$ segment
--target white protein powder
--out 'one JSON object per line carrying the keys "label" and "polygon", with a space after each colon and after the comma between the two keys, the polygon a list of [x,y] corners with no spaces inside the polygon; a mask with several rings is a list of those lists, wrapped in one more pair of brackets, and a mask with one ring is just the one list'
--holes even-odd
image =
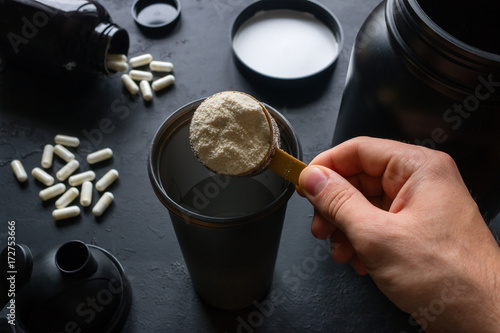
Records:
{"label": "white protein powder", "polygon": [[190,123],[190,142],[193,150],[198,159],[207,167],[217,173],[229,175],[239,175],[247,173],[254,169],[262,163],[266,156],[272,143],[272,134],[270,125],[260,103],[251,97],[243,93],[230,91],[226,91],[214,95],[206,99],[196,110]]}

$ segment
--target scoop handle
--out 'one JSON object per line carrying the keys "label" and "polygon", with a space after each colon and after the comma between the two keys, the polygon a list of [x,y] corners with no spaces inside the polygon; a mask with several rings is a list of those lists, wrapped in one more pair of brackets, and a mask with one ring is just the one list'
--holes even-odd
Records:
{"label": "scoop handle", "polygon": [[290,155],[284,151],[278,148],[275,152],[267,168],[271,170],[280,176],[284,178],[297,186],[299,185],[299,178],[301,171],[308,165]]}

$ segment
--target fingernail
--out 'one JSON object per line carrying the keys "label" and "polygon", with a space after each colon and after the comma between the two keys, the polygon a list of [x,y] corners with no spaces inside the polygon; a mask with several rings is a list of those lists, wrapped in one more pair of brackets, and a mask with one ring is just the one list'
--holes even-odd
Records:
{"label": "fingernail", "polygon": [[318,195],[326,186],[328,182],[328,179],[324,172],[319,168],[313,167],[309,167],[302,172],[304,172],[303,176],[303,190],[312,196]]}
{"label": "fingernail", "polygon": [[331,235],[315,234],[313,232],[313,237],[314,237],[319,240],[325,240],[329,238],[330,236]]}

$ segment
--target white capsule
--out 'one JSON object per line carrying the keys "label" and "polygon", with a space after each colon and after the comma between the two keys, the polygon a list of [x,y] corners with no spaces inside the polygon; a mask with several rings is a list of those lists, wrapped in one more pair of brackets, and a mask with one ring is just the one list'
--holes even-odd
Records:
{"label": "white capsule", "polygon": [[101,216],[104,212],[107,209],[114,199],[113,193],[109,192],[105,192],[101,197],[94,207],[93,206],[92,213],[96,216]]}
{"label": "white capsule", "polygon": [[137,84],[131,79],[129,75],[125,74],[124,73],[121,77],[121,80],[124,85],[129,92],[133,95],[137,94],[139,92],[139,88]]}
{"label": "white capsule", "polygon": [[20,160],[14,160],[11,162],[11,166],[14,173],[16,177],[19,182],[25,182],[28,178],[28,176]]}
{"label": "white capsule", "polygon": [[56,144],[54,147],[53,153],[60,157],[62,159],[66,162],[68,162],[74,159],[75,157],[75,155],[68,150],[68,149],[63,146],[59,144]]}
{"label": "white capsule", "polygon": [[66,187],[63,183],[59,183],[55,185],[54,185],[43,190],[39,192],[39,196],[41,200],[45,201],[53,198],[65,192],[66,188]]}
{"label": "white capsule", "polygon": [[47,186],[50,186],[54,184],[54,178],[46,172],[43,170],[37,167],[35,167],[32,171],[32,176],[40,182]]}
{"label": "white capsule", "polygon": [[166,76],[154,81],[152,84],[152,86],[153,90],[158,91],[159,91],[171,85],[175,82],[175,77],[172,75],[168,75]]}
{"label": "white capsule", "polygon": [[112,61],[123,62],[127,62],[127,56],[124,54],[107,54],[106,57],[106,61]]}
{"label": "white capsule", "polygon": [[93,186],[91,182],[89,181],[85,181],[82,185],[81,193],[80,198],[80,203],[83,207],[87,207],[90,206],[92,199],[92,194]]}
{"label": "white capsule", "polygon": [[56,144],[59,144],[63,146],[70,147],[78,147],[80,144],[80,140],[76,137],[64,135],[62,135],[59,134],[55,136],[54,140]]}
{"label": "white capsule", "polygon": [[44,146],[44,149],[42,154],[41,163],[42,167],[46,169],[51,167],[53,162],[53,152],[54,148],[52,145],[48,144]]}
{"label": "white capsule", "polygon": [[113,155],[113,151],[109,148],[105,148],[100,150],[99,150],[88,155],[86,159],[89,164],[94,164],[108,159],[112,157]]}
{"label": "white capsule", "polygon": [[171,62],[155,61],[151,61],[151,62],[149,65],[149,66],[152,71],[163,72],[172,72],[173,68],[173,64]]}
{"label": "white capsule", "polygon": [[152,60],[153,58],[151,54],[142,54],[144,55],[137,56],[130,59],[129,62],[132,67],[136,67],[143,66],[149,64]]}
{"label": "white capsule", "polygon": [[72,160],[71,160],[56,173],[56,178],[60,181],[64,181],[78,169],[79,165],[79,164],[78,160],[74,159]]}
{"label": "white capsule", "polygon": [[98,191],[103,191],[110,185],[119,177],[119,172],[115,169],[111,169],[97,182],[95,186]]}
{"label": "white capsule", "polygon": [[141,80],[151,81],[153,78],[153,74],[150,72],[143,71],[137,70],[131,70],[129,73],[130,78],[136,81],[143,81]]}
{"label": "white capsule", "polygon": [[124,72],[128,71],[129,67],[127,63],[126,62],[118,61],[108,61],[110,60],[106,61],[106,65],[107,69],[112,71],[119,72]]}
{"label": "white capsule", "polygon": [[88,170],[90,171],[83,172],[69,177],[68,181],[69,185],[74,186],[78,186],[82,184],[86,181],[91,181],[95,179],[95,175],[94,171]]}
{"label": "white capsule", "polygon": [[69,205],[73,200],[77,198],[79,194],[79,190],[74,187],[72,187],[64,193],[55,203],[56,208],[60,209],[65,207]]}
{"label": "white capsule", "polygon": [[53,218],[57,221],[71,218],[80,215],[80,209],[79,207],[75,205],[76,206],[72,206],[54,210],[52,213]]}
{"label": "white capsule", "polygon": [[143,98],[146,101],[151,101],[153,98],[153,94],[149,82],[145,80],[144,80],[140,82],[140,87]]}

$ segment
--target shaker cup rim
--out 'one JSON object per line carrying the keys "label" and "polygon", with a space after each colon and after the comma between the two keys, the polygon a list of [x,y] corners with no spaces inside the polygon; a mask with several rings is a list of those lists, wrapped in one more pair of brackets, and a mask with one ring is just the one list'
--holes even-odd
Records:
{"label": "shaker cup rim", "polygon": [[[170,212],[191,223],[210,228],[231,228],[240,226],[249,223],[257,217],[262,218],[274,212],[275,210],[280,209],[281,204],[276,204],[277,202],[286,203],[295,191],[295,185],[289,183],[279,195],[279,196],[269,203],[262,209],[247,215],[232,217],[213,217],[193,212],[185,208],[170,197],[167,193],[161,181],[159,169],[160,157],[166,143],[171,135],[192,119],[192,112],[207,98],[205,97],[186,104],[178,109],[166,119],[155,133],[149,149],[148,164],[148,171],[150,180],[156,195],[161,202]],[[291,125],[286,118],[273,108],[265,103],[262,103],[268,110],[275,119],[282,134],[282,140],[285,140],[288,145],[292,155],[300,159],[302,158],[302,150],[300,142]],[[168,128],[173,126],[175,127],[171,134],[166,133]]]}

